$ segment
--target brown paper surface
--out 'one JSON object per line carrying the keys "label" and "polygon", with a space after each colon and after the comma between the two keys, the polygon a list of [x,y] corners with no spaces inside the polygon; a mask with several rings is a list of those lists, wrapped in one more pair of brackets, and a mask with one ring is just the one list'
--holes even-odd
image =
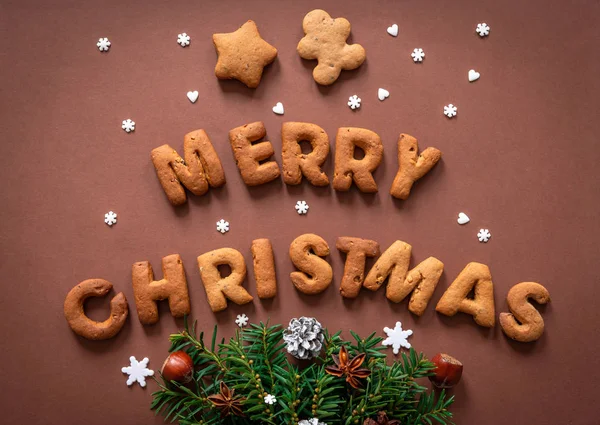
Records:
{"label": "brown paper surface", "polygon": [[[168,350],[168,335],[181,326],[161,303],[159,324],[142,327],[135,312],[130,273],[133,262],[149,260],[159,280],[161,257],[179,252],[186,268],[194,318],[208,331],[218,322],[221,336],[231,336],[236,315],[285,324],[294,316],[315,315],[326,327],[367,334],[400,321],[415,332],[409,342],[429,356],[441,351],[459,358],[466,366],[453,409],[458,425],[551,424],[591,425],[597,421],[596,387],[600,365],[598,320],[599,161],[600,33],[600,2],[467,0],[457,2],[421,1],[96,1],[92,2],[5,0],[0,5],[0,181],[2,185],[0,264],[3,291],[0,301],[2,422],[8,424],[161,424],[148,408],[155,385],[126,387],[121,369],[132,355],[150,358],[150,367],[158,371]],[[379,194],[340,193],[306,184],[288,188],[279,180],[254,189],[244,186],[227,142],[229,129],[262,119],[281,166],[281,123],[288,120],[316,123],[328,132],[332,150],[324,168],[332,180],[334,139],[339,126],[365,127],[380,134],[384,145],[384,160],[375,174]],[[345,257],[334,248],[339,235],[376,239],[384,250],[397,238],[413,245],[412,266],[432,255],[444,262],[446,268],[426,313],[420,319],[407,312],[407,301],[397,305],[385,300],[385,290],[363,291],[355,301],[344,300],[338,293]],[[534,344],[511,343],[498,327],[483,330],[466,314],[447,318],[434,312],[435,302],[469,261],[485,262],[492,271],[497,312],[507,311],[505,297],[510,287],[521,281],[538,281],[550,291],[552,302],[541,309],[547,332]],[[199,128],[206,129],[224,166],[228,184],[200,198],[189,194],[187,205],[173,209],[162,190],[149,157],[152,149],[167,142],[181,154],[184,134]],[[356,71],[345,71],[331,87],[317,87],[310,74],[316,62],[302,60],[296,52],[303,15],[318,7],[352,22],[352,40],[365,46],[368,60]],[[85,341],[70,331],[62,312],[64,297],[75,284],[89,278],[105,278],[128,297],[130,316],[117,338],[101,342]],[[236,81],[218,81],[213,75],[216,58],[210,35],[235,30],[248,19],[255,20],[264,39],[279,49],[278,59],[266,69],[260,86],[252,91]],[[224,246],[242,251],[250,271],[245,286],[256,299],[251,305],[231,306],[219,315],[210,312],[196,265],[196,256]],[[330,245],[335,282],[323,293],[313,297],[300,294],[290,282],[289,243],[307,231],[322,236]],[[397,169],[396,142],[400,132],[416,136],[421,149],[434,145],[444,153],[441,162],[414,186],[408,201],[394,200],[388,192]],[[251,270],[251,240],[267,237],[274,247],[279,293],[274,300],[258,300]],[[98,320],[107,316],[108,298],[88,302],[89,315]],[[481,39],[474,31],[479,21],[491,25],[491,36]],[[100,53],[95,44],[99,37],[108,37],[113,45],[108,53]],[[300,199],[311,205],[308,215],[299,217],[293,206]],[[109,209],[118,213],[118,223],[110,229],[102,220]],[[414,65],[410,53],[418,46],[427,54],[423,63]],[[353,112],[346,104],[353,93],[362,98],[362,108]],[[488,228],[493,236],[487,244],[477,242],[478,228]],[[175,41],[182,31],[191,35],[191,46],[182,49]],[[443,105],[458,105],[458,116],[450,120],[443,115]],[[217,233],[214,223],[222,218],[230,222],[230,233]],[[137,129],[129,135],[120,128],[123,119],[135,120]],[[463,227],[455,222],[460,211],[467,213],[472,221]],[[469,84],[466,73],[473,68],[482,74],[480,80]],[[376,97],[379,86],[389,90],[391,96],[382,103]],[[277,116],[270,109],[278,102],[284,103],[285,115]],[[394,22],[400,26],[398,38],[385,33]],[[199,100],[192,105],[185,95],[198,89]]]}

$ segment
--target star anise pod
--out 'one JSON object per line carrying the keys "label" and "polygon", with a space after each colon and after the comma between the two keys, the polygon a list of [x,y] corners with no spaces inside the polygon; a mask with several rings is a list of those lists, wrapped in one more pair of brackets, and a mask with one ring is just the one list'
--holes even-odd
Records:
{"label": "star anise pod", "polygon": [[230,390],[226,384],[221,380],[220,387],[220,394],[211,395],[207,397],[221,412],[221,416],[224,417],[230,414],[241,417],[245,416],[242,410],[242,402],[246,399],[243,397],[235,397],[234,395],[235,389]]}
{"label": "star anise pod", "polygon": [[365,419],[365,420],[362,425],[401,425],[400,421],[395,419],[391,420],[388,417],[386,412],[382,411],[381,411],[377,413],[377,418],[376,420],[369,418]]}
{"label": "star anise pod", "polygon": [[332,375],[339,377],[345,376],[347,381],[352,387],[357,389],[361,387],[361,383],[357,379],[368,377],[371,373],[369,369],[360,368],[367,356],[363,353],[351,359],[349,358],[347,350],[343,345],[339,351],[339,355],[332,354],[335,365],[326,367],[326,372]]}
{"label": "star anise pod", "polygon": [[401,424],[399,420],[394,419],[390,420],[388,417],[386,412],[382,411],[379,411],[377,415],[377,421],[376,421],[378,425],[399,425]]}

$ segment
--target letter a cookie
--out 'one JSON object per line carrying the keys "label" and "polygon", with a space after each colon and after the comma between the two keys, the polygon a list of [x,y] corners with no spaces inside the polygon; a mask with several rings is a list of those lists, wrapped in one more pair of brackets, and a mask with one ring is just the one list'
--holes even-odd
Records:
{"label": "letter a cookie", "polygon": [[365,49],[359,44],[348,45],[346,41],[350,33],[351,27],[349,21],[344,18],[333,18],[323,10],[317,9],[308,13],[303,19],[303,28],[305,35],[300,41],[297,47],[297,51],[302,58],[311,60],[318,59],[318,64],[313,71],[314,80],[320,85],[331,85],[337,80],[342,70],[352,70],[358,68],[364,61],[366,57]]}

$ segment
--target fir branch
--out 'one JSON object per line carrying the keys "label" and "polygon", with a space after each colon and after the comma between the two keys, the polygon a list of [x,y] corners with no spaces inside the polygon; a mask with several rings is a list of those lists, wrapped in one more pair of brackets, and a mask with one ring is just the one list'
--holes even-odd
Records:
{"label": "fir branch", "polygon": [[307,398],[302,396],[303,388],[301,385],[305,380],[296,367],[287,362],[284,368],[274,364],[274,374],[278,382],[281,389],[278,395],[278,402],[281,408],[281,422],[287,424],[296,424],[299,420],[298,412],[304,409],[309,402]]}
{"label": "fir branch", "polygon": [[365,353],[369,359],[385,358],[387,356],[381,352],[387,348],[381,344],[383,338],[376,336],[376,333],[374,332],[366,338],[362,338],[350,329],[351,336],[352,335],[356,342],[356,344],[350,345],[351,350],[350,350],[353,356],[357,355],[361,353]]}
{"label": "fir branch", "polygon": [[270,389],[270,393],[275,392],[275,387],[276,381],[273,370],[273,365],[284,366],[286,362],[285,354],[282,350],[284,346],[282,339],[283,331],[280,326],[275,326],[269,327],[261,322],[259,325],[253,324],[242,332],[243,340],[248,347],[249,356],[257,363],[256,370],[264,365],[269,379],[263,382],[263,386]]}
{"label": "fir branch", "polygon": [[402,356],[402,364],[404,373],[410,378],[414,379],[426,377],[432,375],[435,368],[435,365],[426,359],[422,353],[417,354],[414,348],[410,348],[408,357],[403,351]]}
{"label": "fir branch", "polygon": [[341,330],[332,335],[330,335],[328,330],[324,328],[324,349],[319,359],[324,362],[331,362],[331,358],[332,354],[337,353],[342,345],[348,345],[348,343],[343,341],[340,336],[341,334]]}
{"label": "fir branch", "polygon": [[194,417],[203,410],[211,406],[207,399],[194,393],[187,388],[174,382],[171,389],[158,383],[161,390],[153,393],[153,401],[150,408],[154,410],[156,415],[162,411],[165,415],[165,422],[171,418],[171,423],[177,419],[181,420],[190,417]]}
{"label": "fir branch", "polygon": [[[195,366],[200,368],[195,373],[194,380],[195,392],[176,382],[162,384],[155,379],[161,390],[153,393],[153,401],[151,407],[157,414],[162,411],[165,415],[165,421],[171,419],[171,423],[178,419],[181,424],[185,424],[185,420],[195,417],[206,409],[212,408],[212,404],[206,399],[206,390],[210,390],[214,385],[205,386],[203,381],[207,377],[216,377],[223,369],[223,365],[218,355],[212,350],[207,349],[203,341],[203,332],[198,338],[195,331],[196,322],[192,325],[191,333],[186,319],[184,330],[179,333],[170,335],[171,346],[170,351],[185,350],[191,356]],[[216,325],[213,334],[213,342],[218,331]]]}
{"label": "fir branch", "polygon": [[[260,355],[256,355],[256,350],[245,350],[241,333],[237,331],[235,337],[231,339],[229,343],[223,343],[219,346],[224,355],[224,360],[228,366],[228,370],[225,373],[224,380],[232,383],[231,387],[247,398],[243,404],[249,407],[245,410],[252,421],[257,421],[273,423],[272,418],[274,414],[272,407],[265,404],[263,400],[267,393],[263,385],[264,372],[261,376],[255,368],[255,358],[259,359]],[[261,367],[257,361],[256,367]]]}
{"label": "fir branch", "polygon": [[[225,366],[215,350],[215,344],[217,333],[217,326],[214,327],[211,346],[210,348],[206,347],[203,340],[203,332],[198,337],[195,331],[196,325],[195,321],[191,331],[191,333],[186,320],[184,330],[179,333],[170,335],[171,347],[170,352],[181,350],[185,350],[192,357],[195,366],[203,366],[207,363],[213,362],[217,368],[216,372],[225,370]],[[204,375],[207,375],[206,371]]]}
{"label": "fir branch", "polygon": [[[300,420],[315,417],[329,425],[362,425],[367,418],[376,418],[379,412],[386,412],[390,419],[398,419],[404,424],[423,425],[452,424],[449,408],[454,399],[441,392],[438,396],[417,383],[416,379],[431,375],[434,365],[413,349],[388,365],[381,344],[382,339],[374,333],[364,338],[351,331],[353,341],[343,341],[340,331],[333,334],[324,329],[324,347],[319,357],[301,370],[288,361],[281,327],[261,323],[237,332],[228,342],[217,343],[217,328],[213,332],[210,347],[204,342],[204,333],[196,333],[196,322],[189,328],[186,320],[184,331],[171,335],[171,351],[184,350],[191,356],[195,366],[194,380],[186,386],[175,382],[159,384],[159,390],[153,393],[152,409],[163,414],[166,421],[178,421],[183,425],[250,425],[258,422],[274,425],[297,425]],[[369,369],[370,375],[360,381],[364,385],[357,389],[351,387],[344,379],[328,374],[324,368],[333,364],[332,354],[339,352],[342,345],[346,347],[352,357],[364,353],[366,358],[362,366]],[[220,382],[225,382],[230,389],[235,390],[236,397],[244,397],[241,407],[246,417],[232,416],[221,417],[220,412],[207,397],[219,393]],[[265,404],[264,397],[269,393],[277,397],[277,402],[272,405]]]}
{"label": "fir branch", "polygon": [[312,395],[311,399],[312,403],[309,410],[307,405],[303,413],[307,417],[316,417],[326,420],[328,424],[333,423],[340,420],[339,405],[344,404],[344,393],[345,387],[342,380],[325,372],[325,365],[316,366],[310,369],[312,376],[307,376]]}
{"label": "fir branch", "polygon": [[417,411],[412,422],[414,424],[425,424],[432,425],[434,420],[439,424],[445,425],[454,423],[451,421],[452,413],[447,409],[454,402],[454,396],[446,398],[445,390],[442,390],[439,395],[436,402],[436,396],[435,392],[427,393],[422,393],[417,407]]}

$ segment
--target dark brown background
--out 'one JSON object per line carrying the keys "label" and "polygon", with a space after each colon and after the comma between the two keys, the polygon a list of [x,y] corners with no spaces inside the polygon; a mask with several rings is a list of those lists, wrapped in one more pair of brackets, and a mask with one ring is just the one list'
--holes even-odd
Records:
{"label": "dark brown background", "polygon": [[[598,124],[600,5],[597,1],[346,1],[87,1],[3,1],[0,7],[0,80],[2,105],[0,242],[3,294],[0,298],[2,410],[6,424],[160,424],[148,408],[155,385],[127,388],[121,369],[132,355],[151,358],[150,366],[158,371],[168,349],[168,335],[179,327],[163,304],[159,324],[145,328],[137,321],[130,280],[130,267],[135,261],[150,260],[160,278],[160,257],[180,253],[187,271],[194,316],[206,330],[218,322],[222,336],[231,335],[237,313],[246,313],[252,319],[286,323],[292,316],[316,315],[327,327],[369,333],[400,321],[414,332],[410,343],[430,356],[444,350],[464,361],[465,372],[454,409],[457,424],[597,424],[596,390],[599,361],[597,245],[599,236]],[[251,190],[243,185],[228,146],[227,130],[258,119],[264,121],[280,164],[280,126],[283,121],[311,121],[325,128],[333,144],[338,126],[366,127],[380,134],[386,157],[376,173],[380,194],[336,193],[330,188],[287,187],[279,181]],[[354,301],[343,301],[338,290],[344,258],[333,248],[334,284],[318,297],[300,296],[287,278],[292,268],[287,252],[291,240],[305,232],[318,233],[334,248],[337,236],[356,236],[375,239],[385,248],[398,238],[413,244],[413,265],[431,255],[445,262],[445,272],[425,316],[417,319],[407,311],[406,301],[396,306],[385,299],[384,292],[363,293]],[[537,343],[521,344],[506,340],[498,326],[490,331],[478,327],[468,315],[445,318],[434,311],[435,303],[460,270],[470,261],[486,262],[493,272],[497,312],[506,311],[507,290],[520,281],[539,281],[549,289],[553,302],[542,309],[547,331]],[[250,241],[259,237],[270,237],[276,252],[280,295],[273,301],[234,306],[215,316],[209,310],[194,258],[219,246],[237,248],[251,264]],[[227,185],[176,210],[170,206],[156,178],[149,156],[151,149],[167,142],[181,152],[184,133],[199,128],[206,129],[226,169]],[[301,60],[295,51],[304,14],[317,7],[351,20],[353,40],[367,48],[367,62],[355,72],[346,72],[332,87],[318,87],[311,78],[312,63]],[[81,280],[104,277],[126,294],[132,314],[116,339],[91,343],[73,335],[62,315],[65,294]],[[280,54],[255,91],[234,82],[219,82],[213,75],[215,56],[210,34],[233,31],[247,19],[255,19],[264,38],[278,48]],[[443,161],[422,180],[407,202],[397,202],[387,194],[397,168],[396,141],[401,131],[418,137],[422,148],[433,145],[443,150]],[[92,318],[105,318],[108,299],[89,303]],[[483,20],[492,26],[490,37],[481,40],[473,30]],[[113,43],[109,53],[101,55],[94,43],[105,35]],[[458,104],[458,117],[449,121],[441,112],[446,103]],[[425,62],[416,66],[409,55],[416,46],[426,50]],[[301,198],[311,205],[308,216],[297,216],[293,206]],[[353,112],[345,104],[352,93],[364,99],[361,109]],[[475,236],[480,227],[491,229],[491,242],[481,245]],[[176,44],[177,33],[186,31],[193,39],[185,50]],[[109,209],[118,213],[118,224],[110,229],[102,220]],[[215,222],[223,217],[231,223],[230,233],[216,233]],[[125,134],[120,122],[129,117],[137,123],[135,133]],[[275,116],[270,109],[278,100],[285,104],[285,116]],[[377,87],[386,87],[392,95],[384,102],[377,101]],[[465,227],[455,223],[460,210],[472,217]],[[482,78],[470,85],[466,73],[474,67]],[[392,22],[400,26],[397,39],[385,34]],[[196,105],[185,96],[188,89],[201,92]],[[255,294],[252,274],[246,286]]]}

